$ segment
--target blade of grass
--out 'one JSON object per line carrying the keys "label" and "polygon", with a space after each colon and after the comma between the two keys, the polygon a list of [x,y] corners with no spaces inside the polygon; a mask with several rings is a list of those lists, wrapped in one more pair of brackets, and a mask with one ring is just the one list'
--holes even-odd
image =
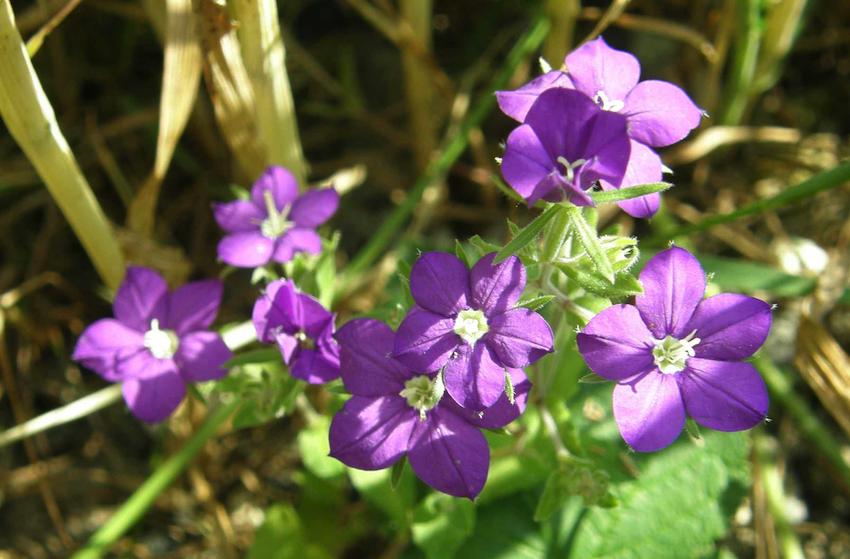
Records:
{"label": "blade of grass", "polygon": [[758,0],[742,0],[736,3],[738,12],[736,22],[736,42],[733,61],[733,66],[726,94],[726,101],[719,122],[725,125],[735,125],[740,124],[751,98],[751,88],[756,70],[762,33],[762,2]]}
{"label": "blade of grass", "polygon": [[154,472],[115,513],[89,540],[86,546],[73,555],[71,559],[93,559],[101,557],[133,526],[140,520],[155,501],[176,479],[205,444],[227,420],[240,404],[238,398],[212,411],[206,421],[183,446],[180,450],[159,466]]}
{"label": "blade of grass", "polygon": [[774,196],[753,202],[733,212],[714,215],[696,223],[686,225],[670,231],[663,231],[650,239],[648,243],[656,245],[667,239],[673,239],[680,236],[706,230],[716,225],[727,223],[746,217],[759,214],[792,204],[813,196],[821,192],[839,187],[850,181],[850,162],[845,162],[828,171],[821,173],[785,190]]}
{"label": "blade of grass", "polygon": [[285,62],[285,48],[279,24],[276,0],[231,0],[230,4],[234,8],[239,24],[238,36],[241,47],[241,52],[254,94],[256,123],[267,158],[267,163],[285,166],[304,184],[307,171],[297,125],[293,99]]}
{"label": "blade of grass", "polygon": [[556,204],[551,206],[527,225],[502,249],[498,252],[493,261],[494,265],[523,248],[529,243],[534,241],[549,221],[557,214],[567,212],[562,206]]}
{"label": "blade of grass", "polygon": [[144,236],[150,237],[154,227],[155,211],[161,185],[173,156],[176,145],[185,128],[197,95],[202,65],[201,52],[197,32],[197,24],[191,0],[166,0],[166,31],[164,41],[164,63],[157,147],[153,172],[136,195],[129,209],[127,221],[130,228]]}
{"label": "blade of grass", "polygon": [[65,5],[50,18],[26,43],[26,47],[30,58],[34,57],[43,44],[45,38],[80,4],[81,0],[69,0]]}
{"label": "blade of grass", "polygon": [[33,68],[25,46],[16,28],[10,2],[4,0],[0,5],[0,105],[0,113],[12,136],[34,166],[71,226],[104,282],[109,287],[116,289],[124,276],[124,259],[111,227],[81,170],[58,124],[52,107]]}
{"label": "blade of grass", "polygon": [[605,191],[592,192],[588,193],[596,205],[627,200],[653,193],[665,191],[673,186],[673,183],[661,182],[655,183],[648,183],[625,188]]}
{"label": "blade of grass", "polygon": [[793,385],[787,373],[775,365],[769,358],[760,354],[755,357],[752,362],[764,379],[772,398],[778,401],[793,418],[795,427],[804,435],[803,440],[814,445],[833,467],[843,480],[845,492],[850,491],[850,468],[841,453],[841,445],[830,433],[829,429],[818,418],[803,399]]}
{"label": "blade of grass", "polygon": [[413,186],[402,203],[395,208],[388,218],[384,221],[365,246],[352,260],[346,268],[343,285],[350,282],[365,271],[397,237],[398,230],[403,226],[418,203],[427,187],[437,181],[441,180],[464,151],[469,141],[470,130],[479,126],[495,105],[495,91],[503,88],[519,63],[530,55],[539,47],[546,35],[549,25],[546,17],[538,16],[529,29],[519,40],[507,56],[500,70],[474,105],[461,125],[457,134],[450,139],[438,157],[433,160]]}

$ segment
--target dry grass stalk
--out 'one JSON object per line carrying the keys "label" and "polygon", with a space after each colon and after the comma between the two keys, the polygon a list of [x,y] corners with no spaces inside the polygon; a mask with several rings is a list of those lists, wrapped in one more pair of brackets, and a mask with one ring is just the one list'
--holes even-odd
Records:
{"label": "dry grass stalk", "polygon": [[232,2],[239,23],[238,37],[240,42],[242,56],[254,94],[254,113],[260,137],[266,153],[267,163],[285,166],[293,172],[301,184],[305,183],[307,170],[298,130],[293,99],[285,63],[286,52],[279,24],[276,0],[236,0]]}
{"label": "dry grass stalk", "polygon": [[166,27],[164,51],[164,66],[156,156],[153,171],[135,197],[130,207],[127,221],[130,228],[145,236],[151,236],[155,219],[155,209],[162,183],[174,153],[176,145],[184,130],[196,98],[202,65],[201,53],[197,29],[197,23],[192,7],[192,0],[166,0]]}
{"label": "dry grass stalk", "polygon": [[254,97],[250,81],[242,59],[236,33],[225,8],[212,0],[199,0],[202,48],[205,56],[204,74],[216,117],[224,137],[245,175],[251,178],[259,176],[268,163],[262,146],[259,142],[254,110]]}
{"label": "dry grass stalk", "polygon": [[815,392],[825,407],[849,437],[850,435],[850,358],[826,329],[808,316],[803,315],[797,335],[797,349],[795,364],[803,377]]}
{"label": "dry grass stalk", "polygon": [[9,0],[0,0],[0,104],[0,113],[11,134],[36,169],[82,244],[105,283],[112,288],[117,288],[124,276],[124,260],[110,225],[81,170],[56,120],[54,111],[33,68],[22,39],[15,26],[14,17]]}

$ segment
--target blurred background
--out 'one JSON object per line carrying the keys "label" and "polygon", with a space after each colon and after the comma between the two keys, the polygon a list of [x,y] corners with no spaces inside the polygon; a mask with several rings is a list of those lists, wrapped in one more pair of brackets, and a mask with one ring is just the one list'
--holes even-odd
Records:
{"label": "blurred background", "polygon": [[[209,205],[232,197],[233,185],[247,187],[269,162],[287,163],[312,185],[334,178],[346,193],[329,229],[341,232],[337,269],[360,255],[335,308],[342,319],[381,307],[390,315],[403,287],[395,271],[422,249],[452,250],[454,239],[478,235],[499,244],[507,240],[506,218],[524,225],[530,212],[500,192],[496,157],[514,123],[493,107],[492,85],[502,76],[504,88],[516,88],[539,73],[539,55],[557,68],[571,48],[600,30],[610,46],[631,51],[641,60],[643,76],[678,83],[710,115],[688,139],[662,152],[676,186],[664,194],[663,211],[650,222],[636,222],[615,208],[600,210],[600,225],[638,236],[643,250],[662,248],[672,238],[696,251],[724,289],[750,293],[778,304],[773,334],[757,363],[772,392],[771,422],[755,430],[739,465],[744,473],[702,499],[686,477],[676,482],[683,499],[667,506],[667,513],[693,519],[692,547],[667,546],[579,552],[590,536],[575,535],[576,515],[602,514],[568,506],[551,523],[532,520],[546,473],[522,461],[516,482],[481,502],[474,521],[466,508],[428,496],[405,504],[400,494],[427,495],[413,480],[393,492],[369,491],[373,482],[322,461],[327,426],[295,408],[284,416],[226,429],[208,441],[198,456],[112,552],[126,557],[450,557],[455,550],[468,557],[850,557],[850,295],[848,291],[850,200],[846,162],[850,147],[850,3],[834,0],[645,0],[581,3],[576,0],[286,0],[276,6],[282,41],[271,40],[287,63],[269,92],[258,91],[251,37],[268,37],[268,21],[250,19],[253,2],[200,0],[14,0],[14,21],[0,32],[0,79],[7,85],[0,136],[0,428],[7,429],[104,388],[105,382],[68,359],[84,325],[110,314],[110,279],[127,262],[157,267],[174,283],[221,274],[214,252],[220,235]],[[196,399],[161,427],[143,426],[120,403],[20,441],[0,441],[0,558],[69,557],[204,420],[205,407]],[[579,424],[618,445],[619,468],[633,458],[616,438],[605,391],[582,386],[563,396]],[[220,324],[246,320],[257,292],[247,272],[229,273]],[[46,99],[27,94],[14,60],[15,26],[25,42]],[[65,215],[90,191],[108,234],[95,233],[84,250],[79,229],[98,225],[81,210],[74,230]],[[295,113],[275,116],[291,124],[283,134],[263,107],[267,96],[290,93]],[[375,228],[392,215],[403,219],[390,244],[375,244]],[[307,396],[318,411],[333,409],[333,395],[310,389]],[[56,124],[69,149],[50,149],[43,132]],[[748,207],[740,218],[713,225],[704,218]],[[597,538],[615,537],[614,511]],[[494,443],[494,457],[512,452],[505,441]],[[646,530],[671,530],[663,515]],[[525,52],[510,50],[537,30]],[[378,252],[365,258],[360,251],[371,242]]]}

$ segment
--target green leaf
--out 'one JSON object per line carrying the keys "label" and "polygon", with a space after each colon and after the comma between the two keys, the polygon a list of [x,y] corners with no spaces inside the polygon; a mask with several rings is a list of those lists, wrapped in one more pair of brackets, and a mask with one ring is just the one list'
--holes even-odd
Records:
{"label": "green leaf", "polygon": [[394,491],[397,490],[401,481],[407,461],[406,454],[401,459],[397,460],[393,465],[391,469],[391,474],[390,483],[391,487]]}
{"label": "green leaf", "polygon": [[527,245],[535,240],[544,227],[559,211],[560,206],[556,205],[552,205],[520,231],[507,245],[498,252],[494,260],[495,264],[516,253]]}
{"label": "green leaf", "polygon": [[615,280],[613,267],[598,237],[595,229],[591,227],[587,220],[582,216],[581,209],[575,206],[567,206],[570,218],[570,228],[585,250],[587,255],[589,256],[597,270],[609,283],[613,284]]}
{"label": "green leaf", "polygon": [[620,189],[587,193],[596,205],[627,200],[650,194],[667,190],[674,185],[671,183],[663,182],[657,182],[638,185]]}
{"label": "green leaf", "polygon": [[545,306],[555,298],[555,295],[540,294],[538,295],[533,295],[524,297],[519,300],[516,305],[518,307],[525,307],[537,311]]}
{"label": "green leaf", "polygon": [[291,505],[280,503],[272,506],[265,511],[265,521],[257,531],[256,535],[247,555],[248,559],[330,559],[331,555],[321,548],[306,541],[304,535],[300,520],[295,510]]}
{"label": "green leaf", "polygon": [[475,259],[476,261],[482,256],[491,252],[498,252],[502,247],[484,240],[478,235],[473,235],[468,241],[472,247],[478,251],[477,257]]}
{"label": "green leaf", "polygon": [[550,559],[563,556],[550,552],[539,525],[533,522],[534,504],[522,494],[513,497],[496,501],[489,505],[480,508],[477,512],[475,530],[455,555],[462,559]]}
{"label": "green leaf", "polygon": [[613,299],[624,299],[639,294],[643,292],[642,285],[635,277],[628,273],[616,274],[613,284],[596,273],[586,271],[574,265],[560,263],[555,266],[586,290],[597,295]]}
{"label": "green leaf", "polygon": [[589,510],[573,533],[569,557],[574,558],[638,559],[645,558],[703,557],[714,549],[714,542],[724,536],[737,503],[729,502],[736,486],[739,499],[745,491],[741,470],[747,468],[748,445],[746,433],[706,433],[699,445],[684,438],[674,446],[652,455],[639,455],[637,460],[640,473],[638,479],[623,481],[616,486],[621,506],[610,510],[595,508]]}
{"label": "green leaf", "polygon": [[318,298],[323,305],[329,308],[333,301],[335,296],[336,276],[336,248],[338,244],[340,236],[338,232],[334,234],[331,241],[326,243],[316,266],[315,273],[315,279],[318,290]]}
{"label": "green leaf", "polygon": [[244,352],[234,356],[223,365],[224,368],[229,369],[239,366],[251,364],[266,363],[278,363],[282,360],[280,352],[277,348],[263,348]]}
{"label": "green leaf", "polygon": [[304,465],[308,470],[319,478],[326,479],[341,476],[345,471],[345,466],[336,459],[329,456],[329,443],[328,434],[330,426],[330,418],[323,416],[317,416],[306,429],[302,429],[297,436],[297,445]]}
{"label": "green leaf", "polygon": [[573,496],[569,488],[568,475],[564,469],[558,468],[548,478],[534,513],[534,520],[540,522],[545,521],[564,506],[569,498]]}
{"label": "green leaf", "polygon": [[413,541],[425,554],[430,559],[448,559],[453,558],[457,550],[473,531],[475,523],[475,506],[471,501],[464,499],[451,497],[441,493],[432,492],[416,507],[412,528]]}
{"label": "green leaf", "polygon": [[390,469],[374,471],[366,471],[349,468],[348,473],[352,484],[368,503],[388,516],[399,529],[403,529],[409,525],[411,510],[413,506],[415,497],[416,483],[409,468],[403,469],[397,487],[393,489],[391,480],[392,476]]}
{"label": "green leaf", "polygon": [[455,254],[461,261],[465,263],[467,267],[472,267],[475,262],[471,262],[462,244],[459,240],[455,239]]}

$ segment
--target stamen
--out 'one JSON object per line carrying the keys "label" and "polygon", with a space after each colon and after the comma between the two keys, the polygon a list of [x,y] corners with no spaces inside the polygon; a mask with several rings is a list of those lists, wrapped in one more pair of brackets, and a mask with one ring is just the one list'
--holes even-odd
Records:
{"label": "stamen", "polygon": [[149,330],[143,335],[143,344],[150,352],[152,356],[158,359],[171,359],[176,352],[179,346],[179,339],[173,330],[160,330],[158,319],[152,319]]}
{"label": "stamen", "polygon": [[600,89],[593,98],[594,102],[604,110],[614,112],[618,112],[624,108],[624,102],[621,100],[609,100],[605,92]]}
{"label": "stamen", "polygon": [[459,312],[456,318],[454,326],[454,332],[470,345],[473,345],[490,330],[487,321],[483,311],[471,309],[466,309]]}
{"label": "stamen", "polygon": [[584,159],[578,159],[574,162],[569,162],[564,156],[559,156],[556,161],[563,166],[565,170],[564,177],[568,182],[572,182],[575,177],[575,170],[585,164],[588,161]]}
{"label": "stamen", "polygon": [[428,375],[422,375],[414,377],[406,381],[404,385],[406,387],[398,394],[402,397],[406,399],[409,406],[419,411],[420,419],[423,422],[426,418],[426,412],[437,406],[445,391],[445,387],[442,378],[442,374],[438,374],[433,380]]}
{"label": "stamen", "polygon": [[272,192],[266,189],[263,194],[267,214],[267,218],[261,222],[260,229],[263,236],[270,239],[275,239],[281,236],[295,224],[286,220],[290,209],[289,205],[284,206],[283,210],[277,211],[276,204]]}
{"label": "stamen", "polygon": [[695,337],[696,329],[683,339],[677,339],[671,336],[668,336],[662,340],[658,340],[652,351],[655,364],[663,374],[674,374],[682,371],[685,367],[688,359],[695,356],[695,352],[694,348],[699,344],[701,340]]}

